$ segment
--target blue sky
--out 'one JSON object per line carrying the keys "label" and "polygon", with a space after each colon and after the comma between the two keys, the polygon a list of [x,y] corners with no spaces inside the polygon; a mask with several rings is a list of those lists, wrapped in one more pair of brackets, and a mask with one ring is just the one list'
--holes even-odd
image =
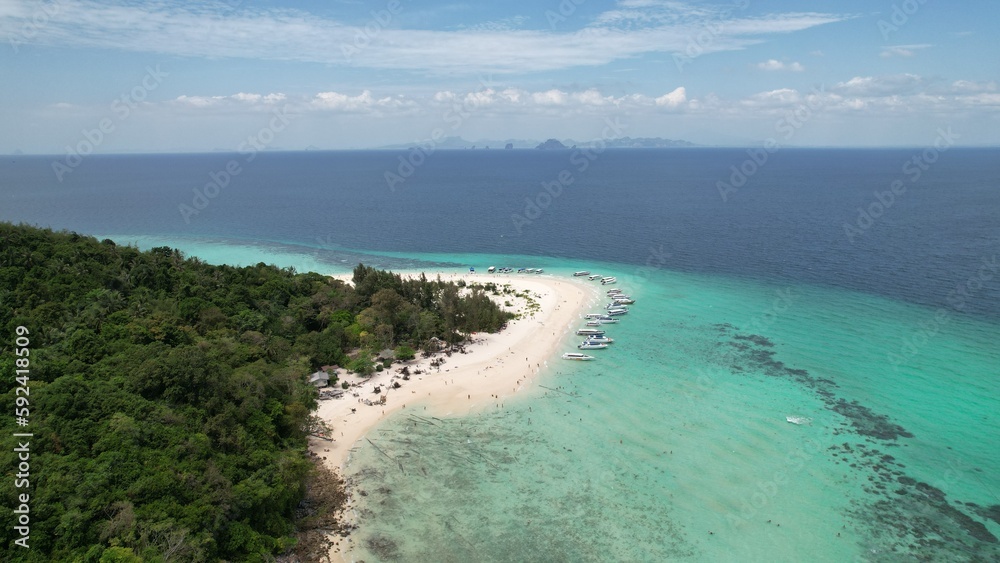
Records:
{"label": "blue sky", "polygon": [[99,152],[236,150],[251,135],[271,149],[359,148],[453,136],[469,139],[596,139],[613,119],[632,137],[659,136],[712,145],[745,145],[772,138],[784,146],[891,146],[931,144],[938,128],[950,127],[964,145],[1000,145],[1000,41],[994,27],[1000,19],[1000,3],[991,1],[891,0],[790,1],[556,0],[481,2],[386,0],[156,2],[50,0],[39,2],[0,0],[0,124],[0,152],[62,153],[86,140]]}

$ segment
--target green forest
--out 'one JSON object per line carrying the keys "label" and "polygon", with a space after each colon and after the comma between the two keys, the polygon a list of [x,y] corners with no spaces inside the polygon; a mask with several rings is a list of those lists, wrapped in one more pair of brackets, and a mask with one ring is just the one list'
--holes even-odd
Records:
{"label": "green forest", "polygon": [[[438,280],[410,279],[359,264],[354,271],[354,286],[317,274],[260,264],[248,267],[211,265],[164,246],[146,251],[73,233],[0,223],[0,394],[2,398],[4,470],[0,516],[4,561],[166,562],[171,561],[267,561],[296,547],[296,514],[313,467],[306,448],[318,396],[307,375],[321,366],[334,364],[370,373],[377,352],[392,347],[404,358],[439,341],[459,343],[471,332],[496,332],[513,316],[496,305],[482,287],[465,288]],[[30,549],[17,546],[20,498],[29,494]],[[18,445],[30,440],[30,476],[19,479]],[[18,431],[32,433],[30,438],[13,438]],[[23,414],[27,426],[14,423]]]}

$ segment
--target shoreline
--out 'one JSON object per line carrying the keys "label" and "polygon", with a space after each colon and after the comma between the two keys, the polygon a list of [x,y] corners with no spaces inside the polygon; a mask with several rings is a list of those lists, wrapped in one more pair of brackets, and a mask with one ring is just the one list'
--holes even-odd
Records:
{"label": "shoreline", "polygon": [[[492,408],[501,408],[506,401],[534,388],[541,370],[547,366],[578,326],[586,306],[596,301],[598,291],[576,280],[558,278],[547,275],[477,274],[435,272],[427,274],[428,278],[440,276],[445,281],[509,284],[516,292],[527,290],[538,307],[531,311],[523,297],[504,296],[501,302],[510,301],[513,305],[504,309],[522,313],[522,317],[511,321],[503,331],[495,334],[477,333],[465,347],[465,353],[437,353],[427,358],[419,357],[403,364],[395,363],[390,368],[366,378],[354,374],[340,375],[336,390],[344,380],[352,385],[340,398],[321,400],[315,414],[330,426],[332,441],[310,436],[309,450],[331,470],[343,477],[352,452],[361,440],[384,420],[401,411],[417,412],[421,416],[464,416]],[[331,535],[330,559],[337,555],[343,558],[353,545],[350,539]],[[404,365],[410,369],[410,379],[406,382],[398,372]],[[354,503],[352,498],[345,507],[344,519],[354,522],[348,515]],[[444,363],[435,369],[430,366],[431,360],[444,358]],[[350,282],[350,273],[330,276]],[[381,395],[387,397],[384,406],[375,402]],[[394,382],[401,384],[400,388],[391,388]],[[362,403],[364,399],[372,400],[372,405]],[[375,387],[381,387],[380,395],[374,392]],[[420,273],[403,273],[405,277]]]}

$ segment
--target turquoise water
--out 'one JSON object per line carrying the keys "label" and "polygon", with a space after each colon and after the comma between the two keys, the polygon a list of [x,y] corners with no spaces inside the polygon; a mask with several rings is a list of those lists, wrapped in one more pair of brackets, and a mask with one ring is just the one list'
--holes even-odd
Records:
{"label": "turquoise water", "polygon": [[[665,561],[800,561],[997,560],[1000,527],[986,507],[1000,505],[1000,395],[998,385],[1000,325],[865,294],[800,285],[774,286],[747,279],[679,273],[656,268],[513,256],[367,253],[221,240],[140,240],[139,246],[169,244],[211,262],[272,263],[302,270],[347,271],[359,257],[392,268],[484,268],[489,265],[544,267],[550,275],[566,276],[580,268],[617,276],[637,301],[630,314],[608,330],[618,341],[593,363],[551,362],[534,392],[495,411],[462,418],[418,419],[402,412],[371,433],[353,455],[346,471],[358,494],[361,528],[353,535],[358,559],[420,561]],[[944,320],[932,334],[924,327],[937,315]],[[901,362],[897,358],[907,341],[916,343]],[[805,424],[789,424],[786,416],[809,418]]]}

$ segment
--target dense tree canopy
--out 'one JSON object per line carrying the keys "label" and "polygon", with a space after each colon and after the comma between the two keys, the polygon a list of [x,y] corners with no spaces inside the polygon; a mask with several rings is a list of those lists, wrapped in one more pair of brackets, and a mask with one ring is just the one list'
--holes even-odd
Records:
{"label": "dense tree canopy", "polygon": [[[261,264],[249,267],[212,266],[163,246],[146,252],[79,235],[0,223],[0,395],[3,405],[5,479],[1,485],[0,530],[6,561],[166,561],[267,560],[294,544],[294,510],[302,498],[309,464],[305,454],[310,412],[316,407],[316,392],[305,377],[321,365],[370,362],[375,351],[394,346],[409,356],[434,337],[454,342],[475,331],[496,331],[510,318],[480,289],[461,290],[454,284],[399,276],[360,265],[354,270],[355,287],[329,278]],[[30,344],[30,411],[31,453],[30,488],[15,488],[14,415],[16,406],[15,337],[17,327],[26,327]],[[30,493],[30,551],[14,545],[17,494]]]}

